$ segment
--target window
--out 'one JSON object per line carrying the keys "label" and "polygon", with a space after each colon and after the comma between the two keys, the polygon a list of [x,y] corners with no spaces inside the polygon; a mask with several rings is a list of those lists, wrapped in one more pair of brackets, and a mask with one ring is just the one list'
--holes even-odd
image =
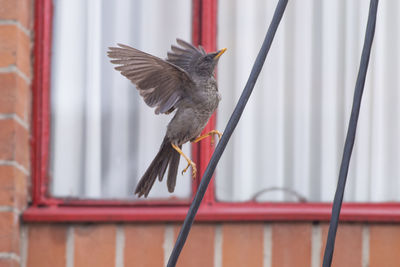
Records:
{"label": "window", "polygon": [[[160,0],[144,1],[77,1],[54,0],[54,5],[51,74],[51,114],[50,193],[54,197],[134,199],[133,191],[138,181],[157,152],[165,133],[166,126],[171,117],[165,115],[155,116],[153,110],[146,106],[130,81],[117,72],[107,56],[108,47],[121,43],[127,44],[162,58],[166,58],[166,52],[177,37],[191,41],[191,2],[183,0],[165,1]],[[179,178],[174,194],[169,194],[165,185],[157,182],[150,194],[150,198],[163,198],[174,197],[187,199],[191,192],[190,172]],[[189,154],[190,146],[184,146],[185,152]],[[185,168],[183,160],[180,169]]]}
{"label": "window", "polygon": [[[331,202],[334,195],[351,107],[366,25],[369,3],[361,1],[292,1],[288,6],[251,98],[217,169],[216,192],[217,199],[223,201],[247,201],[256,197],[257,201],[283,201],[290,202],[302,200],[309,202]],[[385,2],[379,8],[380,16],[378,20],[372,55],[365,88],[355,146],[352,158],[344,202],[384,202],[400,200],[400,142],[398,138],[400,133],[398,61],[396,37],[389,34],[397,31],[398,23],[395,3]],[[239,1],[219,0],[218,43],[229,48],[229,52],[220,63],[218,72],[219,85],[223,99],[219,108],[217,128],[223,129],[245,84],[271,18],[277,1]]]}
{"label": "window", "polygon": [[[108,1],[89,1],[37,0],[35,4],[35,66],[32,151],[33,181],[32,205],[23,216],[27,220],[79,220],[109,217],[108,212],[127,218],[138,220],[157,220],[182,218],[191,196],[192,188],[197,186],[198,180],[192,183],[191,174],[181,177],[175,195],[167,194],[164,183],[154,188],[152,198],[136,202],[132,194],[138,173],[142,173],[156,153],[169,118],[165,116],[154,116],[154,111],[144,105],[131,84],[115,70],[105,57],[108,46],[114,45],[118,42],[131,44],[137,41],[138,48],[165,58],[166,52],[177,37],[198,43],[204,38],[203,43],[207,50],[215,50],[215,21],[201,24],[203,20],[200,14],[215,17],[215,2],[205,3],[198,1],[175,0],[167,2],[157,0],[147,1],[120,1],[112,3]],[[201,162],[208,162],[211,151],[210,140],[206,140],[199,145],[185,146],[186,153],[192,149],[192,157],[197,163],[199,172],[204,172],[205,166]],[[139,154],[146,163],[134,162],[128,166],[127,161]],[[71,22],[71,13],[76,20]],[[134,103],[127,102],[129,96]],[[154,13],[155,18],[146,15]],[[203,35],[207,32],[212,38]],[[175,11],[182,13],[176,16]],[[133,23],[124,24],[128,20]]]}
{"label": "window", "polygon": [[[222,100],[219,107],[216,128],[223,130],[247,78],[277,1],[229,1],[195,0],[182,6],[179,0],[165,6],[154,0],[141,2],[119,1],[115,6],[105,1],[66,1],[36,0],[36,11],[33,146],[33,205],[24,213],[24,219],[32,221],[114,221],[180,220],[185,217],[192,189],[196,190],[198,179],[191,186],[189,177],[178,177],[182,188],[171,201],[166,199],[164,184],[154,191],[154,197],[160,200],[135,201],[130,194],[136,182],[134,173],[140,175],[154,156],[164,131],[160,123],[147,123],[151,120],[169,120],[152,115],[153,111],[143,105],[132,86],[101,58],[106,53],[102,49],[117,42],[138,43],[137,47],[163,57],[176,36],[190,39],[190,27],[194,44],[202,43],[208,51],[215,50],[217,38],[220,47],[229,47],[219,65],[218,76]],[[216,172],[215,189],[212,181],[197,215],[197,220],[329,220],[330,204],[334,192],[360,54],[368,7],[362,2],[321,3],[317,1],[289,4],[255,90]],[[390,3],[382,3],[380,10],[384,19],[378,22],[372,57],[362,107],[355,150],[353,155],[346,198],[350,203],[344,204],[341,218],[345,220],[367,220],[390,221],[399,217],[399,203],[381,203],[398,200],[399,168],[396,164],[399,158],[399,135],[397,79],[398,38],[392,40],[390,27],[397,27],[396,13]],[[203,173],[213,151],[208,140],[192,147],[192,156],[197,164],[199,173]],[[154,13],[154,7],[167,17],[165,9],[177,10],[175,4],[193,16],[185,18],[189,27],[175,17],[170,17],[174,33],[164,30],[165,21]],[[81,11],[80,22],[67,20],[80,26],[77,37],[64,37],[55,29],[62,29],[77,34],[63,19],[68,9],[68,5],[74,12]],[[146,22],[146,29],[153,33],[139,34],[142,28],[133,23],[128,30],[118,26],[127,20],[144,23],[148,19],[155,19],[154,29]],[[68,48],[81,54],[81,64],[56,52],[75,38]],[[71,108],[62,106],[69,97],[80,108],[71,112]],[[75,126],[62,125],[63,116],[74,116]],[[145,163],[130,162],[141,153],[148,153]],[[70,126],[74,136],[67,136],[64,142],[56,138],[63,135]],[[162,129],[160,136],[145,128]],[[112,25],[98,29],[108,19]],[[139,145],[140,138],[152,140]],[[68,86],[72,79],[80,86]],[[63,157],[72,157],[66,166]],[[138,116],[146,116],[142,124]],[[211,129],[216,119],[211,118]],[[154,18],[142,14],[154,14]],[[139,139],[131,139],[136,133]]]}

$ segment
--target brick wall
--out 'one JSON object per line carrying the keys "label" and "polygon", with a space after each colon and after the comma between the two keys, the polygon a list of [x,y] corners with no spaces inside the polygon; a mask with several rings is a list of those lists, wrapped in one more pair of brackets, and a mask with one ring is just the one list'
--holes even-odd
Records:
{"label": "brick wall", "polygon": [[[71,225],[42,224],[26,226],[27,238],[23,243],[28,267],[52,267],[71,266],[78,267],[95,266],[99,267],[162,266],[167,262],[180,226],[176,224],[121,224]],[[321,266],[328,224],[296,223],[225,223],[221,224],[196,224],[193,228],[179,260],[177,266],[205,267],[203,266],[228,267],[257,266],[288,267],[314,267]],[[385,224],[377,225],[352,224],[347,223],[339,227],[333,263],[335,267],[400,267],[400,226]]]}
{"label": "brick wall", "polygon": [[19,217],[27,202],[27,184],[29,173],[29,132],[30,110],[30,86],[32,77],[31,60],[31,47],[33,19],[32,0],[0,0],[0,266],[20,266],[20,225]]}

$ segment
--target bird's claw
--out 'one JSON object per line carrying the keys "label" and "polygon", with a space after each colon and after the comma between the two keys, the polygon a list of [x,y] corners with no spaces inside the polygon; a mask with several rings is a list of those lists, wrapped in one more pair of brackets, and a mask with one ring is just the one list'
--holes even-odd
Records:
{"label": "bird's claw", "polygon": [[195,163],[191,162],[188,162],[188,164],[184,170],[182,170],[182,175],[187,171],[190,166],[192,166],[192,178],[194,179],[196,178],[197,170]]}
{"label": "bird's claw", "polygon": [[222,133],[216,130],[214,130],[210,132],[211,136],[211,145],[213,146],[215,142],[214,137],[214,135],[218,135],[218,143],[220,139],[221,141]]}
{"label": "bird's claw", "polygon": [[187,170],[189,168],[190,164],[188,164],[186,168],[182,170],[181,174],[184,175],[184,174]]}
{"label": "bird's claw", "polygon": [[[222,133],[216,130],[214,130],[210,132],[212,135],[218,135],[219,140],[218,140],[219,142],[222,136]],[[211,145],[214,145],[215,142],[214,137],[215,136],[212,136],[211,141]]]}

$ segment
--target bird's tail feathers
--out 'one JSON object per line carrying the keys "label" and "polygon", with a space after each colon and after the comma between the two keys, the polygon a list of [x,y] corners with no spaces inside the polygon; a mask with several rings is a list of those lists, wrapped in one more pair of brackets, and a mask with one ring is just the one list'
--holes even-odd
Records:
{"label": "bird's tail feathers", "polygon": [[175,183],[176,179],[180,156],[178,152],[173,148],[170,142],[167,137],[165,137],[159,151],[142,177],[139,182],[135,190],[135,194],[137,194],[139,198],[142,196],[147,197],[157,177],[158,177],[161,182],[169,164],[168,178],[167,183],[169,192],[173,192],[175,187]]}
{"label": "bird's tail feathers", "polygon": [[[175,187],[178,169],[180,159],[180,155],[179,153],[175,151],[171,157],[170,159],[169,166],[167,181],[168,190],[171,194],[174,191]],[[179,146],[180,150],[182,147],[183,146]]]}

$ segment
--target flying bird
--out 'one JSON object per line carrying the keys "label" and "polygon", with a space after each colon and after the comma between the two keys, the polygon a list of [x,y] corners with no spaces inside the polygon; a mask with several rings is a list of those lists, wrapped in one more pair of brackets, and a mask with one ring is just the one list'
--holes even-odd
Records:
{"label": "flying bird", "polygon": [[222,134],[215,130],[209,132],[204,135],[200,136],[210,117],[216,109],[221,98],[218,91],[217,82],[214,75],[214,70],[221,56],[227,48],[211,53],[206,53],[201,46],[197,47],[178,38],[177,45],[173,45],[165,60],[120,43],[117,47],[110,47],[108,53],[112,63],[120,65],[114,68],[119,71],[135,85],[146,104],[155,109],[155,114],[169,114],[175,111],[174,115],[167,127],[167,131],[157,154],[137,185],[135,192],[139,197],[147,197],[157,177],[161,182],[168,166],[167,185],[168,191],[172,193],[175,187],[180,155],[184,157],[188,164],[182,173],[186,172],[191,165],[192,169],[192,177],[195,178],[197,170],[194,162],[180,150],[186,142],[197,142],[207,137],[217,135],[220,139]]}

